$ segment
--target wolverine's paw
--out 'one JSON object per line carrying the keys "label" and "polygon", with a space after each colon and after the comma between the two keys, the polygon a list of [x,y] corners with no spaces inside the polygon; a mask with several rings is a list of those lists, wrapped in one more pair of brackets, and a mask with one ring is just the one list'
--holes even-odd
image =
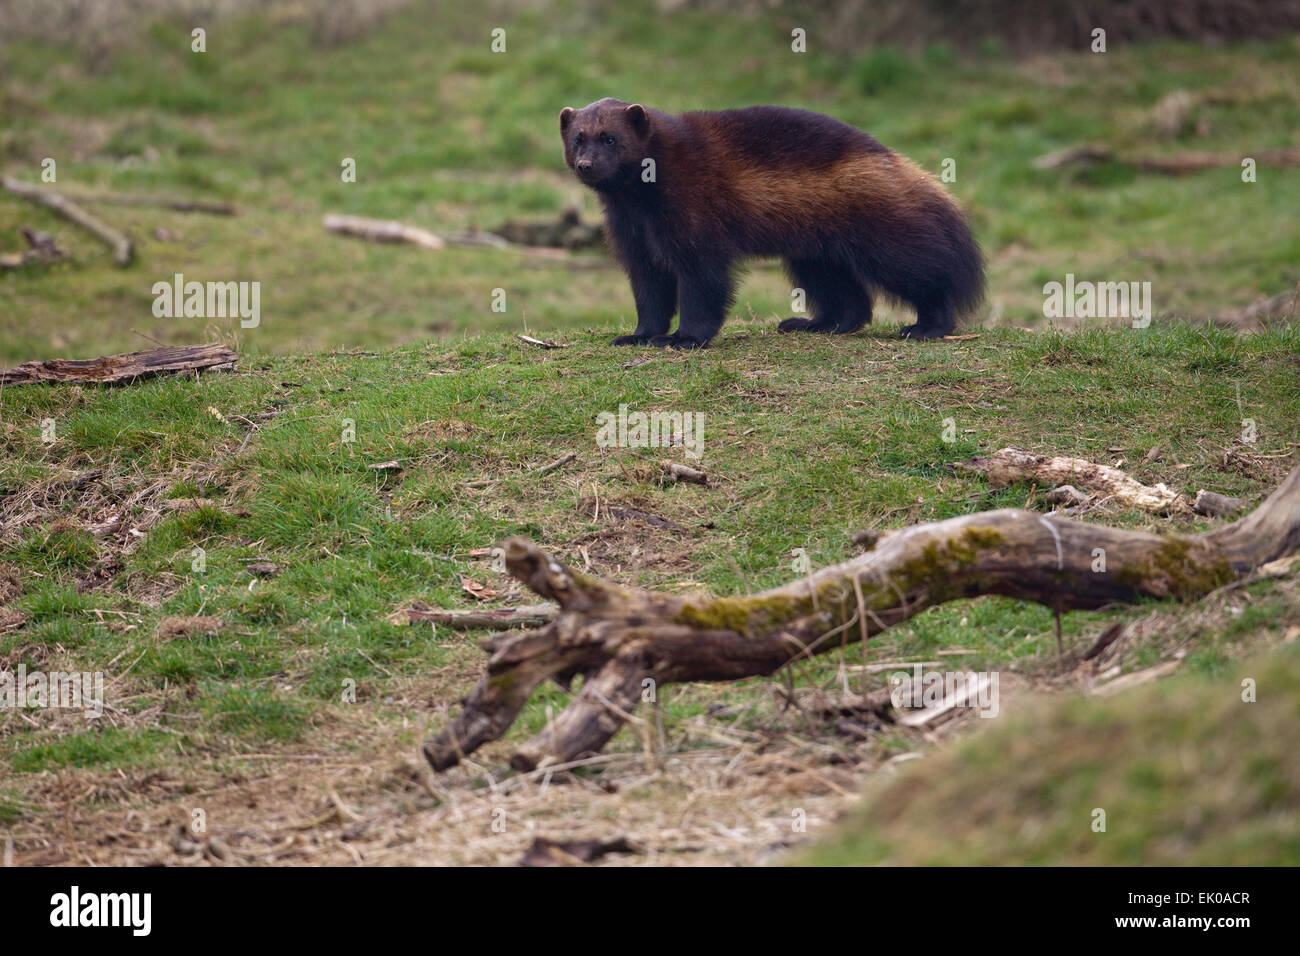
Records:
{"label": "wolverine's paw", "polygon": [[639,345],[645,345],[651,340],[647,337],[633,334],[616,337],[611,344],[618,346]]}
{"label": "wolverine's paw", "polygon": [[937,326],[922,326],[918,324],[913,324],[902,328],[900,332],[900,337],[906,339],[934,339],[941,338],[946,334],[944,330]]}
{"label": "wolverine's paw", "polygon": [[683,350],[697,349],[705,347],[707,343],[688,337],[684,337],[677,333],[669,335],[659,335],[651,338],[648,343],[655,347]]}
{"label": "wolverine's paw", "polygon": [[814,319],[799,317],[789,317],[778,324],[778,332],[806,331],[824,333],[837,331],[834,325],[823,325]]}

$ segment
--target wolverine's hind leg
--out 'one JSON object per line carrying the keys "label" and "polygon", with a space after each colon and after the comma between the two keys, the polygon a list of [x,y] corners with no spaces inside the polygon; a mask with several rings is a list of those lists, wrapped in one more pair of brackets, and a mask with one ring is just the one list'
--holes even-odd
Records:
{"label": "wolverine's hind leg", "polygon": [[791,317],[778,324],[778,331],[805,331],[844,334],[855,332],[870,321],[872,304],[869,291],[851,269],[825,260],[793,259],[787,263],[788,271],[797,288],[804,291],[813,308],[814,318]]}

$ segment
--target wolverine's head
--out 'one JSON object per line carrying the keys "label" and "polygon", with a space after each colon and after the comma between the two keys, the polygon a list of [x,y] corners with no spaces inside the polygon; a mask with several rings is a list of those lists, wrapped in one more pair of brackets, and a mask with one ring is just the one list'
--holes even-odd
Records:
{"label": "wolverine's head", "polygon": [[583,183],[594,188],[612,184],[636,171],[644,154],[643,146],[650,129],[650,117],[642,106],[606,97],[582,109],[565,108],[560,115],[560,126],[564,143],[565,161]]}

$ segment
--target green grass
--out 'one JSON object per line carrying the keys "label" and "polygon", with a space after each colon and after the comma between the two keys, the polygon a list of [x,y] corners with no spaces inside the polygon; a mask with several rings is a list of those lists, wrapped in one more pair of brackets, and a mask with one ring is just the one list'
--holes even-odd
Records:
{"label": "green grass", "polygon": [[[614,94],[672,111],[771,102],[817,109],[856,124],[937,174],[946,158],[957,163],[953,191],[969,209],[990,261],[990,309],[1006,323],[1042,323],[1042,284],[1071,272],[1082,278],[1151,282],[1158,313],[1202,315],[1291,288],[1300,280],[1300,176],[1261,168],[1257,184],[1243,184],[1235,167],[1179,178],[1135,174],[1129,167],[1039,173],[1030,163],[1049,150],[1097,140],[1128,153],[1215,150],[1241,154],[1300,143],[1296,38],[1207,47],[1170,43],[1015,63],[996,51],[961,57],[940,46],[911,54],[887,48],[856,54],[829,53],[812,21],[810,53],[791,54],[784,14],[746,18],[687,9],[665,15],[651,3],[620,4],[597,15],[584,4],[568,0],[545,7],[514,3],[482,7],[416,2],[352,44],[321,47],[309,25],[262,14],[221,21],[210,28],[208,54],[190,53],[188,26],[164,20],[90,62],[74,47],[29,42],[5,47],[0,164],[8,174],[35,181],[45,156],[58,160],[58,184],[212,196],[235,200],[244,213],[231,219],[116,207],[99,210],[139,240],[139,263],[124,271],[111,268],[104,248],[44,210],[0,192],[0,249],[18,248],[22,225],[54,231],[73,261],[0,275],[0,364],[59,355],[86,356],[147,346],[141,334],[176,344],[226,335],[250,355],[417,342],[498,330],[560,330],[631,324],[632,302],[621,273],[461,247],[438,253],[325,237],[319,221],[327,211],[396,218],[439,230],[494,226],[509,217],[552,216],[573,201],[595,216],[596,205],[563,168],[556,119],[559,109]],[[157,319],[151,314],[151,284],[179,272],[191,279],[261,281],[263,323],[243,331],[229,320]],[[1147,113],[1160,96],[1178,88],[1199,96],[1205,135],[1155,140]],[[770,264],[759,264],[743,286],[738,311],[773,317],[789,314],[789,282]],[[489,52],[489,29],[507,28],[507,53]],[[357,161],[358,182],[342,183],[339,164],[347,156]],[[505,313],[490,310],[496,288],[508,292]]]}
{"label": "green grass", "polygon": [[[515,583],[467,555],[513,534],[529,535],[563,557],[630,584],[739,594],[789,581],[797,547],[818,567],[852,555],[851,533],[1006,506],[1044,507],[1040,488],[1001,489],[949,469],[950,463],[1009,444],[1100,460],[1127,459],[1138,478],[1256,498],[1271,490],[1286,462],[1224,470],[1223,448],[1274,454],[1298,439],[1300,334],[1293,330],[1246,337],[1182,327],[1038,334],[1002,328],[970,341],[904,347],[889,327],[837,341],[779,336],[763,321],[741,322],[708,351],[690,355],[610,349],[606,331],[570,335],[565,350],[540,351],[505,335],[484,335],[456,345],[406,347],[383,355],[317,354],[254,359],[235,374],[146,381],[122,388],[30,387],[0,392],[0,488],[26,519],[2,539],[0,565],[22,584],[9,603],[27,616],[26,626],[0,636],[0,658],[29,664],[55,656],[77,671],[133,662],[127,710],[145,710],[164,694],[177,747],[298,739],[311,722],[338,712],[344,680],[356,681],[358,701],[377,710],[402,680],[432,681],[434,701],[463,694],[479,656],[467,639],[445,629],[395,626],[387,615],[411,600],[465,607],[461,576],[489,583],[507,600],[528,600]],[[1050,611],[1001,598],[939,607],[873,642],[868,653],[887,660],[959,645],[974,651],[964,666],[1045,668],[1055,654]],[[598,448],[596,417],[624,403],[634,409],[703,413],[704,457],[697,464],[719,479],[715,488],[659,485],[654,462],[683,452]],[[1286,596],[1261,583],[1242,615],[1196,634],[1189,665],[1212,675],[1230,665],[1239,650],[1297,617]],[[577,503],[594,495],[670,519],[684,531],[654,532],[593,520]],[[195,614],[218,616],[223,630],[163,642],[154,637],[160,618]],[[705,686],[672,693],[669,716],[684,718],[740,691]],[[1067,641],[1089,641],[1110,620],[1142,614],[1141,609],[1065,617]],[[1191,531],[1213,523],[1121,512],[1108,519],[1130,527]],[[0,752],[20,764],[43,735],[16,723]],[[86,527],[124,511],[122,529],[97,538]],[[527,472],[571,450],[576,461],[542,477]],[[1134,648],[1133,666],[1160,659],[1163,643]],[[256,581],[245,567],[255,561],[276,563],[281,573]],[[1237,444],[1244,416],[1257,420],[1258,444]],[[76,491],[65,491],[69,479],[93,467],[104,474]],[[802,669],[800,680],[823,679],[833,661]],[[208,498],[196,508],[171,511],[169,499]],[[395,476],[367,467],[393,458],[404,466]],[[57,441],[42,441],[41,420],[54,419]],[[158,514],[140,541],[128,529]],[[1155,444],[1165,448],[1159,462],[1139,463]],[[947,419],[956,424],[956,442],[941,440]],[[540,697],[523,726],[543,719]]]}
{"label": "green grass", "polygon": [[[1300,653],[1292,644],[1270,655],[1241,662],[1221,678],[1185,677],[1157,683],[1107,702],[1072,698],[1007,722],[922,761],[888,783],[879,784],[851,819],[797,862],[818,865],[1296,865],[1300,860],[1300,766],[1289,740],[1300,709]],[[1257,684],[1257,700],[1245,703],[1242,683],[1247,677]]]}

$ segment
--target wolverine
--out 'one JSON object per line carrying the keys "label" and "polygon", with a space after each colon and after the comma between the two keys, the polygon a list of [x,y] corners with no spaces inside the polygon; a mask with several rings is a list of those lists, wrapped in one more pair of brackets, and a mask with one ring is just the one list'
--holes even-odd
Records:
{"label": "wolverine", "polygon": [[[873,296],[884,295],[911,305],[918,321],[901,329],[903,338],[939,338],[951,332],[958,317],[977,307],[983,298],[984,274],[981,253],[962,210],[932,176],[858,129],[816,112],[772,106],[670,114],[608,97],[581,109],[566,108],[559,114],[565,160],[580,181],[598,193],[613,251],[630,278],[637,314],[636,330],[613,343],[694,349],[707,345],[720,329],[734,300],[736,267],[745,257],[782,257],[794,285],[805,292],[814,316],[785,318],[778,330],[850,334],[871,321]],[[675,333],[668,333],[674,313],[680,317]]]}

